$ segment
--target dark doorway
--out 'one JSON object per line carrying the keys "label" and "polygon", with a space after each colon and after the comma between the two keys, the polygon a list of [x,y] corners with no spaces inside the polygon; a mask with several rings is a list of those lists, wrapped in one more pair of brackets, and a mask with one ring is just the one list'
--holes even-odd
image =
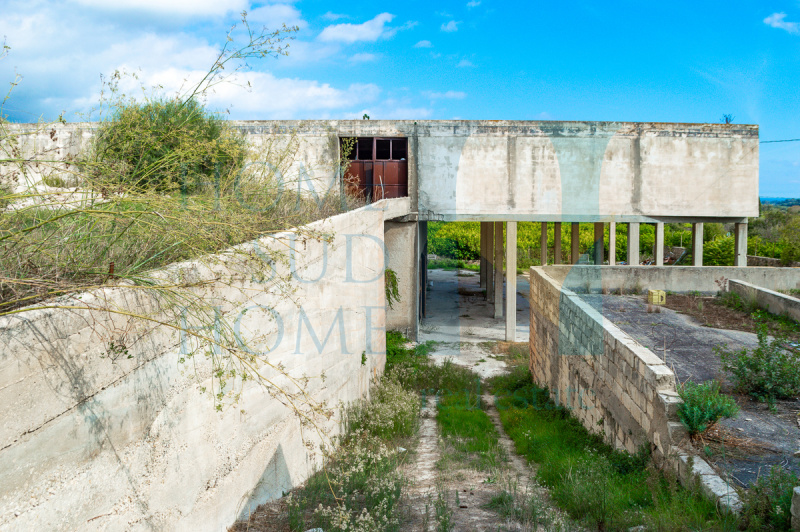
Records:
{"label": "dark doorway", "polygon": [[406,138],[366,137],[358,138],[343,138],[340,142],[343,160],[349,161],[345,178],[348,193],[361,196],[371,202],[386,198],[408,197],[408,144]]}

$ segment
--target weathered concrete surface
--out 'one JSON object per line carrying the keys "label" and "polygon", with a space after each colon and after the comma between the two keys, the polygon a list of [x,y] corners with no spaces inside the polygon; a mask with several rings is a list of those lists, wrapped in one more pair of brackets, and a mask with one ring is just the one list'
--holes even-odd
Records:
{"label": "weathered concrete surface", "polygon": [[[321,441],[313,426],[302,427],[275,387],[271,393],[256,383],[240,383],[242,396],[237,404],[216,413],[211,397],[199,390],[211,387],[211,364],[203,349],[186,363],[197,344],[173,328],[153,326],[122,314],[85,309],[97,304],[123,312],[131,311],[180,324],[181,307],[160,306],[146,291],[123,287],[111,287],[92,293],[60,300],[59,304],[81,308],[36,310],[0,319],[0,528],[7,530],[222,530],[260,503],[303,481],[320,456],[303,444]],[[210,281],[195,294],[218,312],[244,347],[259,354],[253,365],[266,379],[290,392],[304,389],[324,410],[362,396],[384,364],[385,301],[383,267],[384,207],[396,200],[389,200],[311,224],[300,233],[284,233],[236,247],[242,253],[224,253],[201,260],[170,266],[165,273],[191,280]],[[336,432],[336,417],[316,419],[320,431]],[[213,312],[199,330],[209,335],[215,333]],[[310,377],[308,386],[294,386],[288,379]],[[110,343],[126,346],[126,353],[115,352]],[[270,281],[286,277],[286,285]]]}
{"label": "weathered concrete surface", "polygon": [[385,234],[384,239],[387,255],[387,267],[395,272],[397,279],[399,298],[386,312],[386,328],[390,330],[402,330],[408,338],[416,339],[417,293],[418,283],[417,272],[418,264],[416,259],[417,239],[417,224],[413,222],[394,222],[386,221],[385,226]]}
{"label": "weathered concrete surface", "polygon": [[585,291],[587,287],[593,291],[624,289],[623,291],[656,289],[682,293],[697,291],[707,293],[714,293],[726,289],[728,279],[738,279],[754,285],[774,290],[800,289],[800,269],[794,268],[705,266],[701,267],[687,266],[667,266],[663,267],[647,266],[583,266],[563,265],[561,266],[547,266],[543,268],[548,275],[571,290]]}
{"label": "weathered concrete surface", "polygon": [[534,381],[548,388],[556,402],[568,408],[591,432],[603,434],[610,444],[633,453],[643,444],[652,445],[657,457],[664,458],[669,454],[671,446],[676,444],[669,423],[677,421],[675,410],[678,399],[675,376],[659,357],[638,343],[571,291],[563,287],[544,272],[542,268],[530,268],[530,319],[530,366]]}
{"label": "weathered concrete surface", "polygon": [[800,299],[739,280],[730,279],[728,283],[728,290],[739,295],[743,301],[754,301],[758,307],[778,316],[785,315],[799,322],[800,322]]}
{"label": "weathered concrete surface", "polygon": [[[409,192],[414,210],[431,219],[460,220],[615,221],[619,222],[687,220],[710,218],[738,221],[758,214],[758,127],[749,125],[600,122],[502,121],[395,121],[243,121],[233,122],[262,153],[253,156],[254,161],[270,160],[267,153],[291,152],[293,163],[280,173],[287,186],[320,195],[339,184],[339,137],[356,136],[408,137]],[[38,153],[41,160],[60,160],[86,145],[96,124],[67,124],[37,129],[31,124],[10,125],[12,132],[31,132],[18,137],[23,155]],[[30,164],[30,179],[35,180],[43,171]]]}
{"label": "weathered concrete surface", "polygon": [[794,487],[793,494],[791,506],[791,513],[792,517],[791,521],[792,531],[800,531],[800,487]]}

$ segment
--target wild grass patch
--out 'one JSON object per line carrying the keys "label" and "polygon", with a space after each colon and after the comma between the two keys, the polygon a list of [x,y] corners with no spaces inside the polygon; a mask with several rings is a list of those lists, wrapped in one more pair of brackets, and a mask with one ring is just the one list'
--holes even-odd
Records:
{"label": "wild grass patch", "polygon": [[646,449],[634,455],[614,450],[604,442],[600,435],[589,433],[569,411],[554,404],[546,390],[533,385],[529,377],[524,380],[521,373],[495,379],[493,383],[501,419],[506,432],[514,442],[517,452],[537,464],[537,477],[542,484],[550,489],[552,499],[572,517],[582,522],[592,530],[623,530],[642,525],[648,530],[735,530],[735,520],[718,512],[714,503],[706,499],[696,490],[687,490],[679,486],[675,477],[651,465]]}

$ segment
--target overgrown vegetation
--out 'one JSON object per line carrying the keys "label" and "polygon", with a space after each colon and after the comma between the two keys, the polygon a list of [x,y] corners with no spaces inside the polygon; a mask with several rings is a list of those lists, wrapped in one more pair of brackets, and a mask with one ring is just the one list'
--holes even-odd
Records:
{"label": "overgrown vegetation", "polygon": [[691,436],[702,433],[714,424],[720,419],[735,417],[739,410],[734,399],[721,393],[719,381],[709,381],[699,384],[688,381],[678,385],[678,391],[683,403],[679,406],[677,414],[680,420]]}
{"label": "overgrown vegetation", "polygon": [[758,345],[755,349],[730,350],[725,346],[716,346],[715,351],[720,357],[723,369],[729,374],[736,389],[757,399],[773,405],[777,399],[797,398],[800,394],[800,354],[795,347],[790,344],[784,334],[770,338],[767,325],[762,321],[756,321],[756,330]]}
{"label": "overgrown vegetation", "polygon": [[759,476],[755,483],[748,489],[743,498],[742,518],[743,524],[748,530],[781,531],[791,530],[791,505],[793,489],[800,484],[800,477],[786,470],[780,466],[773,466],[768,474]]}
{"label": "overgrown vegetation", "polygon": [[420,405],[419,395],[402,387],[390,379],[386,379],[372,389],[371,399],[359,401],[347,409],[344,417],[346,429],[343,434],[325,454],[323,468],[309,478],[305,485],[291,494],[288,504],[289,523],[292,530],[301,531],[316,527],[329,531],[388,531],[399,530],[403,522],[400,507],[400,500],[407,481],[398,469],[407,455],[401,448],[416,431]]}
{"label": "overgrown vegetation", "polygon": [[687,490],[681,487],[674,476],[653,466],[645,450],[633,455],[611,449],[598,434],[591,434],[568,411],[552,403],[547,391],[534,385],[522,366],[515,374],[492,382],[498,396],[498,407],[505,431],[514,441],[517,452],[537,464],[537,477],[550,491],[553,500],[571,516],[595,530],[623,530],[642,525],[648,530],[736,530],[735,517],[719,514],[714,503],[701,496],[699,489]]}

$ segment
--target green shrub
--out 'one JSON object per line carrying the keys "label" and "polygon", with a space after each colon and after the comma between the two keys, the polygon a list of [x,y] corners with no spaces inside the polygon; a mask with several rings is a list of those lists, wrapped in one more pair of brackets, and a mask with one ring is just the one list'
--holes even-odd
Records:
{"label": "green shrub", "polygon": [[791,516],[790,512],[793,488],[800,484],[800,478],[778,465],[772,467],[769,476],[760,476],[743,497],[742,520],[748,530],[767,530],[782,531],[791,529]]}
{"label": "green shrub", "polygon": [[238,170],[246,154],[245,140],[221,119],[194,100],[182,101],[175,99],[151,100],[144,103],[129,101],[117,109],[111,120],[102,124],[97,133],[94,145],[94,158],[107,164],[102,166],[104,174],[109,171],[109,163],[113,169],[112,175],[96,176],[139,188],[150,188],[161,191],[180,190],[190,192],[208,183],[218,184],[221,175],[229,177]]}
{"label": "green shrub", "polygon": [[406,390],[397,383],[390,380],[385,380],[372,388],[371,400],[358,402],[351,407],[347,414],[348,432],[365,431],[372,435],[386,440],[402,436],[411,436],[415,430],[420,406],[419,396],[415,392]]}
{"label": "green shrub", "polygon": [[720,384],[716,381],[709,381],[699,384],[688,381],[682,385],[678,385],[678,391],[684,402],[678,407],[678,416],[680,420],[687,429],[690,435],[701,433],[722,418],[734,417],[738,412],[738,407],[732,398],[720,393]]}
{"label": "green shrub", "polygon": [[772,403],[777,399],[788,399],[800,396],[800,354],[786,348],[787,340],[784,334],[778,332],[771,341],[768,332],[768,325],[761,319],[756,319],[756,332],[758,340],[758,347],[752,350],[744,349],[737,351],[729,350],[725,347],[716,347],[715,352],[720,356],[723,369],[730,374],[737,389],[761,401]]}
{"label": "green shrub", "polygon": [[735,247],[734,236],[722,236],[704,244],[703,257],[704,264],[709,266],[716,265],[718,266],[733,265],[734,261]]}

